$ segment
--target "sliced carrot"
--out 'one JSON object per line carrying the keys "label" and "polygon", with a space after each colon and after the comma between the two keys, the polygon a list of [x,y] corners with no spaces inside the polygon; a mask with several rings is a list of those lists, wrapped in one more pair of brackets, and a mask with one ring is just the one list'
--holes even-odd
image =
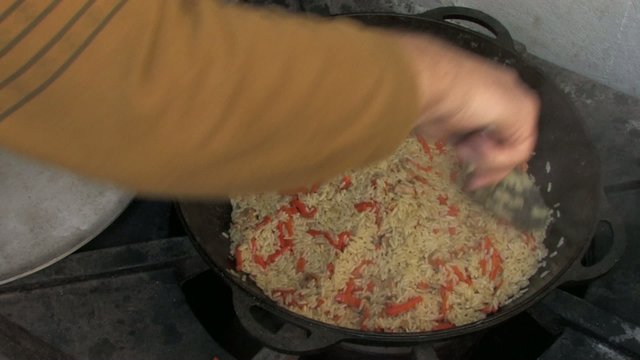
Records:
{"label": "sliced carrot", "polygon": [[266,261],[264,261],[265,263],[265,267],[272,264],[273,263],[288,250],[291,248],[287,247],[284,247],[279,249],[278,249],[273,253],[268,255]]}
{"label": "sliced carrot", "polygon": [[346,231],[339,233],[337,237],[337,243],[336,241],[335,246],[338,250],[342,251],[346,247],[347,241],[351,239],[352,235],[353,234],[349,231]]}
{"label": "sliced carrot", "polygon": [[361,202],[354,205],[355,209],[359,212],[363,212],[369,210],[374,210],[377,208],[377,204],[374,202]]}
{"label": "sliced carrot", "polygon": [[294,294],[296,290],[292,288],[276,288],[272,290],[272,294],[283,296],[284,295],[290,295]]}
{"label": "sliced carrot", "polygon": [[428,173],[432,171],[434,167],[430,166],[426,166],[412,159],[409,159],[409,160],[414,166],[420,170]]}
{"label": "sliced carrot", "polygon": [[438,153],[438,154],[442,154],[446,152],[446,142],[442,140],[439,140],[435,142],[435,146]]}
{"label": "sliced carrot", "polygon": [[485,237],[483,245],[484,250],[487,251],[493,246],[491,240],[491,238],[487,236],[488,237]]}
{"label": "sliced carrot", "polygon": [[336,241],[334,238],[329,232],[320,230],[310,229],[306,233],[314,237],[318,236],[322,236],[326,239],[328,243],[339,251],[343,251],[346,245],[346,241],[351,237],[351,233],[349,231],[343,232],[338,235],[338,239]]}
{"label": "sliced carrot", "polygon": [[482,308],[481,309],[482,312],[486,314],[491,314],[497,311],[497,307],[496,309],[495,307],[490,305],[487,305]]}
{"label": "sliced carrot", "polygon": [[438,258],[430,258],[429,257],[428,262],[432,267],[440,268],[438,267],[442,267],[446,264],[445,263],[442,259]]}
{"label": "sliced carrot", "polygon": [[293,236],[294,233],[293,228],[293,218],[291,217],[289,217],[285,224],[286,229],[289,236]]}
{"label": "sliced carrot", "polygon": [[386,305],[385,309],[385,313],[390,316],[396,316],[409,311],[415,308],[419,304],[423,301],[422,296],[415,296],[402,303],[392,304]]}
{"label": "sliced carrot", "polygon": [[433,155],[429,144],[426,140],[426,139],[421,136],[419,136],[418,134],[417,139],[422,147],[424,153],[428,156],[430,160],[433,160]]}
{"label": "sliced carrot", "polygon": [[334,273],[335,269],[335,267],[333,263],[329,263],[328,265],[327,263],[327,272],[330,278]]}
{"label": "sliced carrot", "polygon": [[341,181],[340,188],[341,190],[345,190],[349,188],[352,184],[352,182],[349,176],[343,176],[342,183]]}
{"label": "sliced carrot", "polygon": [[426,290],[430,288],[429,284],[425,281],[422,281],[417,284],[417,288],[422,290]]}
{"label": "sliced carrot", "polygon": [[283,206],[277,211],[282,212],[292,216],[297,214],[298,212],[296,208],[294,207],[289,207]]}
{"label": "sliced carrot", "polygon": [[502,272],[502,260],[499,253],[497,249],[494,248],[494,250],[492,256],[492,268],[490,274],[490,279],[494,281],[498,274]]}
{"label": "sliced carrot", "polygon": [[443,317],[446,317],[448,312],[448,299],[450,290],[447,287],[443,286],[440,288],[441,302],[441,314],[443,314]]}
{"label": "sliced carrot", "polygon": [[373,292],[375,288],[375,283],[371,281],[366,285],[366,289],[365,291],[369,293],[373,293]]}
{"label": "sliced carrot", "polygon": [[351,273],[352,276],[357,277],[361,277],[364,267],[368,265],[374,263],[370,260],[364,259],[366,260],[362,260],[354,269]]}
{"label": "sliced carrot", "polygon": [[271,222],[272,220],[273,219],[269,216],[265,216],[262,221],[261,221],[257,224],[256,225],[256,230],[257,230],[265,226]]}
{"label": "sliced carrot", "polygon": [[450,205],[448,208],[448,210],[447,215],[450,216],[456,217],[458,216],[460,211],[458,207],[455,205]]}
{"label": "sliced carrot", "polygon": [[261,255],[257,254],[257,242],[255,238],[252,238],[250,242],[251,246],[251,252],[253,261],[259,266],[263,269],[266,269],[267,265],[266,261]]}
{"label": "sliced carrot", "polygon": [[468,285],[472,285],[472,279],[463,272],[458,266],[455,265],[451,266],[451,267],[454,272],[454,273],[459,280],[459,281],[467,283]]}
{"label": "sliced carrot", "polygon": [[417,175],[413,177],[415,178],[414,179],[419,182],[425,185],[429,185],[429,181],[421,176]]}
{"label": "sliced carrot", "polygon": [[363,309],[360,321],[360,326],[361,330],[365,330],[365,332],[368,328],[366,324],[366,323],[370,317],[370,311],[368,306],[365,306]]}
{"label": "sliced carrot", "polygon": [[359,308],[362,302],[362,300],[356,297],[349,293],[338,293],[335,298],[336,302],[344,304],[355,308]]}
{"label": "sliced carrot", "polygon": [[448,197],[446,195],[440,194],[437,199],[438,200],[440,205],[447,205],[448,199]]}
{"label": "sliced carrot", "polygon": [[532,233],[528,232],[530,233],[523,233],[524,237],[525,244],[527,244],[527,246],[533,249],[536,249],[537,247],[536,240]]}
{"label": "sliced carrot", "polygon": [[305,261],[304,257],[299,257],[296,263],[296,271],[297,273],[301,273],[304,272],[306,264],[306,259]]}
{"label": "sliced carrot", "polygon": [[479,263],[480,265],[482,275],[486,275],[487,269],[487,259],[483,257],[484,258],[481,258]]}
{"label": "sliced carrot", "polygon": [[444,330],[449,329],[455,327],[455,325],[447,322],[441,322],[443,323],[439,323],[431,328],[432,331]]}
{"label": "sliced carrot", "polygon": [[313,218],[316,214],[318,209],[314,208],[307,208],[307,206],[301,201],[296,197],[290,201],[290,205],[296,209],[300,215],[301,216],[305,218]]}
{"label": "sliced carrot", "polygon": [[454,234],[455,236],[457,232],[457,228],[455,227],[449,227],[448,230],[449,234],[453,236]]}
{"label": "sliced carrot", "polygon": [[234,255],[236,266],[236,270],[238,271],[242,271],[243,266],[243,262],[242,253],[239,245],[238,247],[237,245]]}

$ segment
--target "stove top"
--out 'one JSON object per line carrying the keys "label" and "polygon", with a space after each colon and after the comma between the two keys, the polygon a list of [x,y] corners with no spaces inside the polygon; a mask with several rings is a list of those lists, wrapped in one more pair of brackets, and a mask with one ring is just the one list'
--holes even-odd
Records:
{"label": "stove top", "polygon": [[[0,360],[47,359],[202,359],[237,360],[296,359],[302,360],[345,359],[447,359],[427,349],[390,349],[338,346],[324,353],[299,357],[277,353],[264,347],[244,330],[233,312],[230,289],[208,269],[188,240],[171,203],[135,200],[112,226],[83,248],[56,264],[32,275],[0,287]],[[640,241],[640,205],[640,100],[622,94],[530,55],[525,56],[556,81],[577,106],[600,153],[605,187],[610,204],[624,217],[628,241],[626,254],[611,272],[590,283],[556,290],[528,311],[486,332],[469,350],[467,359],[639,359],[640,353]],[[590,256],[597,258],[600,252],[597,246]],[[291,331],[286,326],[278,331]]]}

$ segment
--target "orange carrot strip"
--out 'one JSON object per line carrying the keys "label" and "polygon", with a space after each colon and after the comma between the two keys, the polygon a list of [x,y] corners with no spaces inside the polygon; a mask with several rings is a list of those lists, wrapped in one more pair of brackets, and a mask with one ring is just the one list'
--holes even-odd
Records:
{"label": "orange carrot strip", "polygon": [[439,154],[443,154],[446,150],[446,142],[442,140],[437,140],[435,143],[435,145],[436,149]]}
{"label": "orange carrot strip", "polygon": [[304,272],[306,263],[306,259],[305,261],[304,257],[299,257],[296,263],[296,271],[297,273],[301,273]]}
{"label": "orange carrot strip", "polygon": [[368,306],[366,306],[363,308],[362,315],[360,321],[360,326],[361,330],[368,330],[368,328],[366,324],[367,321],[370,317],[370,311]]}
{"label": "orange carrot strip", "polygon": [[422,281],[417,284],[417,288],[422,290],[426,290],[429,289],[429,285],[426,281]]}
{"label": "orange carrot strip", "polygon": [[351,235],[349,231],[338,234],[338,238],[337,242],[329,232],[325,231],[311,229],[306,232],[312,236],[322,236],[326,239],[328,243],[339,251],[343,251],[346,245],[346,241]]}
{"label": "orange carrot strip", "polygon": [[440,288],[441,302],[441,312],[443,315],[445,318],[448,312],[448,301],[449,291],[448,287],[443,286]]}
{"label": "orange carrot strip", "polygon": [[433,156],[429,143],[423,137],[418,135],[417,138],[417,139],[422,147],[424,153],[428,156],[430,160],[433,160]]}
{"label": "orange carrot strip", "polygon": [[440,194],[437,199],[438,200],[440,205],[447,205],[448,199],[448,197],[446,195]]}
{"label": "orange carrot strip", "polygon": [[416,161],[412,159],[408,159],[414,166],[420,170],[428,173],[432,171],[434,167],[430,166],[425,166]]}
{"label": "orange carrot strip", "polygon": [[486,275],[487,269],[487,259],[483,257],[484,258],[481,258],[479,263],[480,265],[482,275]]}
{"label": "orange carrot strip", "polygon": [[366,289],[365,291],[369,293],[372,293],[375,288],[375,284],[371,281],[366,285]]}
{"label": "orange carrot strip", "polygon": [[250,242],[251,246],[251,252],[253,261],[263,269],[266,269],[267,265],[266,261],[261,255],[257,254],[257,243],[255,238],[252,238]]}
{"label": "orange carrot strip", "polygon": [[329,263],[328,265],[327,263],[327,272],[330,278],[334,273],[335,269],[335,267],[333,263]]}
{"label": "orange carrot strip", "polygon": [[374,202],[362,202],[354,205],[354,206],[358,212],[363,212],[369,210],[375,210],[377,206],[378,205]]}
{"label": "orange carrot strip", "polygon": [[296,197],[290,201],[290,205],[296,209],[302,217],[307,218],[313,218],[316,214],[318,209],[314,208],[307,208],[305,204]]}
{"label": "orange carrot strip", "polygon": [[409,311],[415,308],[419,304],[423,301],[422,296],[414,296],[403,303],[393,304],[388,304],[385,308],[385,313],[390,316],[396,316]]}
{"label": "orange carrot strip", "polygon": [[451,266],[451,267],[454,272],[454,274],[458,277],[459,281],[464,282],[470,285],[472,285],[472,281],[471,278],[465,275],[458,266],[455,265]]}
{"label": "orange carrot strip", "polygon": [[289,217],[285,224],[286,229],[289,236],[293,236],[293,218],[291,217]]}
{"label": "orange carrot strip", "polygon": [[429,181],[421,176],[417,175],[413,177],[415,178],[414,179],[419,182],[425,185],[429,185]]}
{"label": "orange carrot strip", "polygon": [[362,275],[363,268],[368,265],[374,263],[370,260],[364,259],[366,260],[362,260],[359,265],[357,265],[351,273],[353,277],[361,277]]}
{"label": "orange carrot strip", "polygon": [[494,248],[493,254],[492,257],[492,268],[490,274],[490,279],[494,281],[498,274],[502,272],[502,267],[501,265],[502,261],[499,253],[497,249]]}
{"label": "orange carrot strip", "polygon": [[352,184],[352,182],[349,176],[343,176],[343,178],[340,187],[341,190],[345,190],[349,188]]}
{"label": "orange carrot strip", "polygon": [[455,205],[450,205],[448,208],[448,210],[447,215],[451,216],[456,217],[458,216],[460,211],[459,208]]}
{"label": "orange carrot strip", "polygon": [[236,264],[236,270],[238,271],[242,271],[243,265],[242,252],[241,254],[240,246],[237,246],[235,251],[234,256]]}
{"label": "orange carrot strip", "polygon": [[273,253],[269,255],[268,256],[265,262],[266,267],[267,266],[275,262],[280,256],[284,254],[284,252],[290,249],[289,247],[284,247],[277,250]]}
{"label": "orange carrot strip", "polygon": [[432,331],[444,330],[449,329],[455,327],[455,325],[447,322],[441,322],[443,323],[439,323],[431,328]]}
{"label": "orange carrot strip", "polygon": [[493,246],[490,237],[486,237],[484,240],[483,248],[487,251]]}
{"label": "orange carrot strip", "polygon": [[429,258],[428,261],[429,264],[434,267],[442,267],[446,264],[445,263],[442,259],[438,258]]}
{"label": "orange carrot strip", "polygon": [[277,211],[282,212],[283,212],[291,216],[296,215],[298,212],[296,208],[294,207],[289,207],[283,206]]}
{"label": "orange carrot strip", "polygon": [[339,233],[337,237],[337,241],[335,245],[336,248],[341,251],[346,247],[347,240],[348,240],[352,237],[352,233],[349,231],[345,231],[340,233]]}
{"label": "orange carrot strip", "polygon": [[348,293],[338,293],[335,298],[336,302],[344,304],[355,308],[359,308],[362,302],[362,300]]}
{"label": "orange carrot strip", "polygon": [[449,227],[448,230],[449,234],[453,236],[454,234],[455,236],[457,232],[457,228],[455,227]]}
{"label": "orange carrot strip", "polygon": [[257,230],[265,226],[271,222],[272,220],[270,216],[265,216],[262,221],[257,224],[256,225],[256,230]]}
{"label": "orange carrot strip", "polygon": [[494,307],[490,305],[487,305],[482,308],[481,309],[482,312],[486,314],[491,314],[497,311],[497,308]]}

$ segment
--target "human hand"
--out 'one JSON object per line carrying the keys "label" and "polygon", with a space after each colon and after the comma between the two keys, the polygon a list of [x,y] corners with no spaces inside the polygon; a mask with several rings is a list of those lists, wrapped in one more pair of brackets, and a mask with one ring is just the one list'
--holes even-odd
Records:
{"label": "human hand", "polygon": [[468,189],[473,190],[500,182],[515,166],[525,162],[530,158],[537,138],[537,124],[539,113],[539,100],[536,94],[523,83],[514,70],[472,54],[429,36],[408,34],[397,34],[399,42],[405,51],[414,70],[421,108],[421,117],[416,121],[415,131],[428,138],[437,139],[447,139],[454,144],[459,158],[474,170],[467,184]]}

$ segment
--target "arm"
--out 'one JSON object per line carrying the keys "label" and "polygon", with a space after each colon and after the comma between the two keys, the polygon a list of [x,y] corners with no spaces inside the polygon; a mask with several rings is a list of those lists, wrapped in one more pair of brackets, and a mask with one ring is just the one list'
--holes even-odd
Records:
{"label": "arm", "polygon": [[[64,1],[47,11],[45,2],[27,0],[3,21],[2,27],[29,31],[0,58],[0,144],[10,149],[148,194],[180,196],[218,196],[231,193],[289,188],[322,180],[348,168],[362,166],[391,153],[421,118],[422,124],[437,124],[432,116],[419,115],[447,111],[460,104],[445,100],[451,80],[441,76],[457,65],[435,61],[445,49],[454,54],[453,59],[470,57],[433,40],[374,31],[347,21],[331,21],[293,16],[279,12],[224,5],[214,1],[142,1],[107,0],[94,2]],[[37,25],[30,27],[39,14],[46,14]],[[445,136],[454,131],[435,126]]]}

